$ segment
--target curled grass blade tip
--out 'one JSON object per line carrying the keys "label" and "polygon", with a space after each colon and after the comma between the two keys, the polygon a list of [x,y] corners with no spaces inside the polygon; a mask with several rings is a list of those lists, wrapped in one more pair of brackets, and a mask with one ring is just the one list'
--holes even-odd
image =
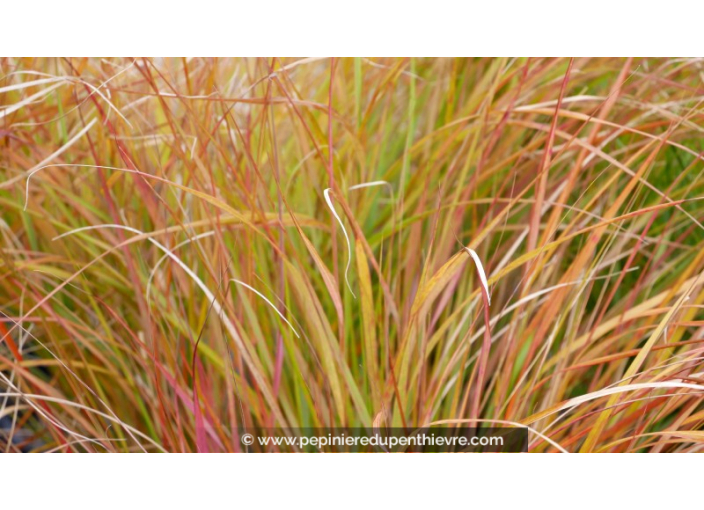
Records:
{"label": "curled grass blade tip", "polygon": [[475,263],[480,280],[483,287],[486,293],[488,299],[488,303],[491,304],[491,297],[486,276],[482,263],[476,251],[468,247],[464,247],[465,251],[469,254]]}
{"label": "curled grass blade tip", "polygon": [[352,289],[348,278],[348,274],[351,262],[352,254],[351,245],[349,237],[345,228],[341,220],[334,207],[330,198],[330,192],[331,188],[326,188],[323,193],[325,200],[328,206],[341,228],[343,232],[344,236],[346,240],[348,251],[348,257],[346,266],[345,271],[345,280],[348,288],[353,297],[356,299],[356,295],[354,293]]}

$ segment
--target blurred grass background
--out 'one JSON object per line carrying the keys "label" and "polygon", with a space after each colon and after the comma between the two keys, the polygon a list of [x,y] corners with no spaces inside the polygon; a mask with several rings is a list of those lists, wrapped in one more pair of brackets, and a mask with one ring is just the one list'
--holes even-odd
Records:
{"label": "blurred grass background", "polygon": [[[266,427],[414,427],[431,424],[529,426],[531,451],[697,451],[703,443],[702,301],[702,110],[704,63],[699,59],[397,59],[263,58],[259,59],[9,59],[0,60],[0,384],[0,446],[7,451],[242,451],[240,432]],[[480,272],[466,248],[475,250],[487,276],[489,294],[483,293]]]}

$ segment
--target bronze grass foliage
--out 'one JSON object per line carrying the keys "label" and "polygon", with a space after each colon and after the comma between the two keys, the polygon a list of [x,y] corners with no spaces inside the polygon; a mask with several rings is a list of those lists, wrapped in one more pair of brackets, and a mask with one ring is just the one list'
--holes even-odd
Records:
{"label": "bronze grass foliage", "polygon": [[0,410],[0,447],[5,451],[242,451],[241,432],[274,427],[415,427],[432,424],[530,427],[529,451],[697,451],[704,440],[702,304],[704,300],[702,109],[704,62],[692,59],[365,59],[296,59],[4,58],[0,65]]}

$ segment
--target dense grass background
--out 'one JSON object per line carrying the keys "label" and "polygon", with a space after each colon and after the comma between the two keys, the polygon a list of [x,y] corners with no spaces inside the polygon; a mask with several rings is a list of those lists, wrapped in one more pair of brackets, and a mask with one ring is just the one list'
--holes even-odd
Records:
{"label": "dense grass background", "polygon": [[[241,451],[239,432],[266,427],[418,426],[435,423],[530,426],[530,451],[693,451],[704,441],[701,307],[704,299],[702,136],[703,61],[687,59],[5,59],[0,62],[0,362],[0,446],[7,451]],[[487,275],[491,298],[483,293],[478,269],[465,246],[476,251]]]}

